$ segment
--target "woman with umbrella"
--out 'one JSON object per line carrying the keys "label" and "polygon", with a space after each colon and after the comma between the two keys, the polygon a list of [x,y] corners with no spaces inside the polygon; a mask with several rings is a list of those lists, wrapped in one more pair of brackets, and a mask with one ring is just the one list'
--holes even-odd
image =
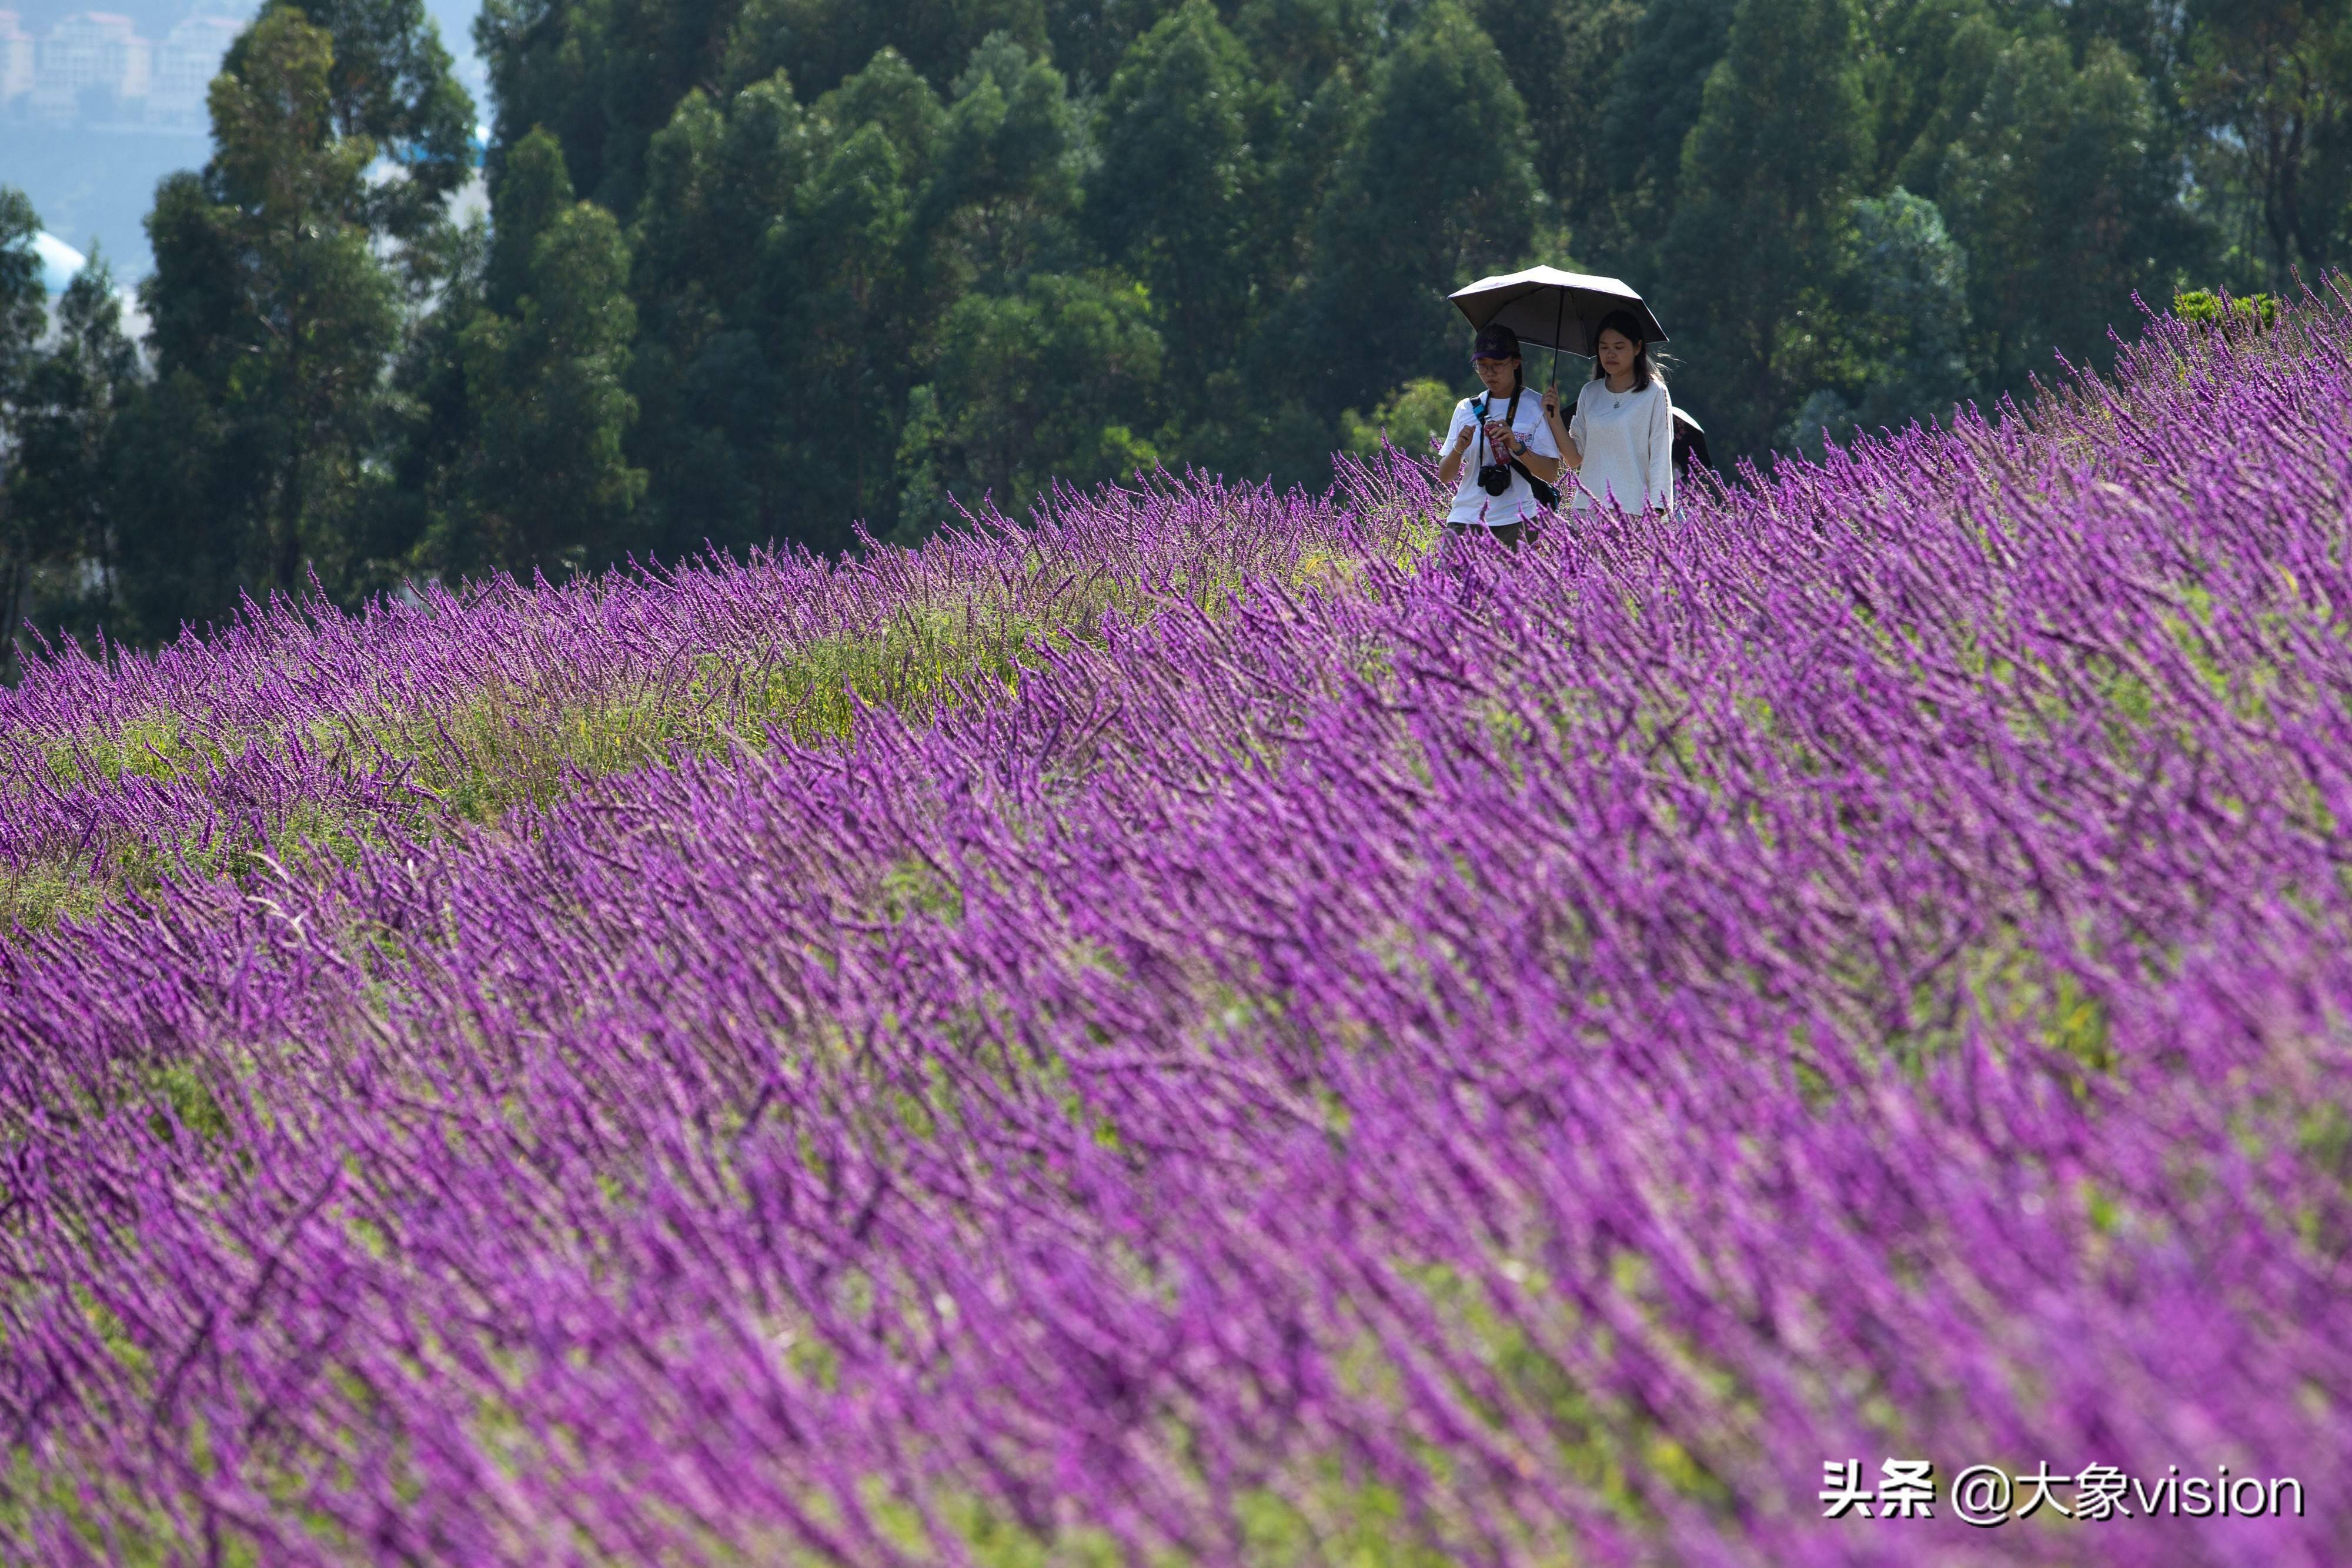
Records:
{"label": "woman with umbrella", "polygon": [[1675,426],[1665,383],[1650,358],[1644,324],[1633,310],[1618,310],[1602,319],[1593,335],[1594,371],[1579,393],[1572,416],[1563,423],[1558,388],[1548,389],[1542,401],[1546,423],[1575,478],[1570,510],[1581,511],[1612,501],[1630,514],[1654,508],[1669,512],[1673,507]]}
{"label": "woman with umbrella", "polygon": [[1563,417],[1556,390],[1544,393],[1544,430],[1576,476],[1569,506],[1582,511],[1611,499],[1629,512],[1673,507],[1673,421],[1664,384],[1649,350],[1667,335],[1642,296],[1617,278],[1570,273],[1541,265],[1513,274],[1481,278],[1448,296],[1475,328],[1507,327],[1518,340],[1553,349],[1555,371],[1559,352],[1592,356],[1594,377],[1581,391],[1572,416]]}

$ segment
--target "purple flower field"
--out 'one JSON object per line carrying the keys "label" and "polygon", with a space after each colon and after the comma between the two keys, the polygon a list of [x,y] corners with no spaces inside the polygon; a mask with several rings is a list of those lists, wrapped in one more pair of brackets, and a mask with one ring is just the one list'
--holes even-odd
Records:
{"label": "purple flower field", "polygon": [[[1430,549],[1434,497],[1409,464],[1357,471],[1326,501],[1207,483],[1064,498],[1049,518],[838,566],[773,558],[334,613],[278,609],[153,657],[49,662],[0,705],[0,1558],[47,1563],[2314,1563],[2352,1559],[2352,319],[2311,300],[2264,338],[2154,325],[2114,381],[1696,500],[1672,522],[1613,519],[1519,552]],[[2301,1515],[1959,1521],[1947,1489],[1967,1465],[2297,1480]],[[1934,1518],[1822,1517],[1825,1461],[1932,1460]]]}

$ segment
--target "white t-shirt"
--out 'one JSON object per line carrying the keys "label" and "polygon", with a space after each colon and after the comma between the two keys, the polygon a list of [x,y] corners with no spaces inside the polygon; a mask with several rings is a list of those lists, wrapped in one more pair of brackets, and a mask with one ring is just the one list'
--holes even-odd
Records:
{"label": "white t-shirt", "polygon": [[[1463,455],[1459,484],[1447,519],[1456,525],[1498,527],[1538,519],[1543,514],[1526,478],[1511,469],[1509,486],[1499,495],[1488,495],[1477,483],[1477,469],[1485,463],[1507,462],[1507,455],[1494,452],[1480,435],[1475,435]],[[1542,414],[1541,392],[1530,386],[1522,392],[1510,427],[1532,455],[1556,458],[1561,454]],[[1492,399],[1482,393],[1477,399],[1465,399],[1457,403],[1442,449],[1449,452],[1465,429],[1482,425],[1487,420],[1501,420],[1510,410],[1510,394]]]}
{"label": "white t-shirt", "polygon": [[1673,504],[1672,423],[1670,403],[1664,382],[1654,377],[1646,390],[1610,392],[1603,379],[1590,380],[1580,392],[1569,429],[1583,457],[1568,501],[1571,510],[1586,510],[1610,498],[1630,514],[1649,507],[1670,509]]}

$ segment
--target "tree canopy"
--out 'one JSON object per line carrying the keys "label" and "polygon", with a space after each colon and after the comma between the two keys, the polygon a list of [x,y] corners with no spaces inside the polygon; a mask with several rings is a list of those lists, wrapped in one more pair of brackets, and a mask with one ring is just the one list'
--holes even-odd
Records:
{"label": "tree canopy", "polygon": [[[2352,0],[491,0],[476,31],[494,93],[488,148],[421,0],[271,0],[213,84],[210,161],[157,189],[139,352],[100,283],[45,301],[29,256],[37,215],[0,192],[0,614],[75,634],[154,641],[256,597],[317,587],[346,603],[422,577],[547,572],[773,541],[835,552],[870,536],[914,543],[965,511],[1166,465],[1324,484],[1336,449],[1419,438],[1463,372],[1467,334],[1443,296],[1471,277],[1541,261],[1627,277],[1667,323],[1674,394],[1706,418],[1717,457],[1757,460],[2021,391],[2064,356],[2097,364],[2141,308],[2189,287],[2292,292],[2352,256]],[[478,160],[490,212],[469,228],[450,214]]]}

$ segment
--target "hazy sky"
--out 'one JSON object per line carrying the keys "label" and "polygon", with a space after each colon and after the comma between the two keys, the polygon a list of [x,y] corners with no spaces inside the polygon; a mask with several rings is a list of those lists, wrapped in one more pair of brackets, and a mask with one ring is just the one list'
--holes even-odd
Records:
{"label": "hazy sky", "polygon": [[[29,195],[46,227],[85,253],[95,244],[111,262],[119,279],[128,284],[150,270],[151,261],[142,225],[157,182],[177,169],[199,167],[209,154],[209,138],[198,132],[94,131],[72,125],[0,122],[0,185],[15,185]],[[216,5],[165,0],[0,0],[0,10],[16,10],[37,38],[61,16],[89,8],[131,15],[145,36],[159,39],[186,15],[210,13],[251,16],[258,4]],[[488,120],[483,76],[469,34],[479,0],[425,0],[457,64],[461,79],[477,99],[478,119]]]}

